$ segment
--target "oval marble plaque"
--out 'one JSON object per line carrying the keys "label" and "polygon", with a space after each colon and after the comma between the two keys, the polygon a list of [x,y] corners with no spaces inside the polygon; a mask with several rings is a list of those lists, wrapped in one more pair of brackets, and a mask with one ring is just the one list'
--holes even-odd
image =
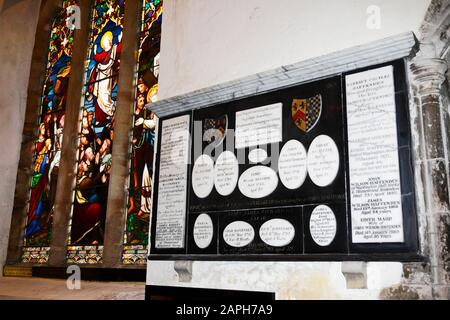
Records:
{"label": "oval marble plaque", "polygon": [[262,198],[267,196],[271,194],[276,188],[278,184],[278,177],[275,171],[269,167],[263,166],[255,166],[250,168],[243,172],[239,179],[238,185],[239,189],[243,195],[249,198],[256,199]]}
{"label": "oval marble plaque", "polygon": [[193,235],[195,244],[201,249],[205,249],[210,245],[213,238],[213,222],[208,214],[200,214],[197,218],[194,224],[193,231]]}
{"label": "oval marble plaque", "polygon": [[231,194],[234,190],[236,186],[238,180],[239,174],[239,168],[237,159],[235,155],[230,151],[223,151],[217,159],[214,170],[214,184],[216,189],[219,194],[223,196],[227,196]]}
{"label": "oval marble plaque", "polygon": [[223,238],[226,243],[231,246],[237,248],[246,246],[252,242],[254,238],[255,234],[254,228],[248,223],[243,221],[234,221],[226,226],[223,232]]}
{"label": "oval marble plaque", "polygon": [[213,188],[214,184],[214,177],[213,173],[214,169],[214,162],[212,158],[208,155],[202,154],[197,159],[193,167],[192,178],[192,186],[194,192],[198,198],[204,198],[208,196],[211,192]]}
{"label": "oval marble plaque", "polygon": [[261,163],[266,160],[268,155],[267,154],[266,150],[259,148],[255,149],[254,149],[249,152],[248,158],[251,163]]}
{"label": "oval marble plaque", "polygon": [[310,217],[310,232],[314,242],[320,246],[326,246],[330,245],[333,241],[336,235],[337,228],[337,224],[335,216],[332,210],[328,206],[324,205],[318,205],[313,211]]}
{"label": "oval marble plaque", "polygon": [[326,135],[318,135],[312,142],[309,148],[307,158],[307,171],[313,183],[320,187],[324,187],[331,184],[337,176],[339,168],[339,152],[337,147],[332,138]]}
{"label": "oval marble plaque", "polygon": [[289,189],[293,190],[299,188],[304,182],[306,178],[307,174],[307,153],[302,143],[296,140],[290,140],[286,142],[281,151],[278,162],[278,167],[280,179],[284,186]]}
{"label": "oval marble plaque", "polygon": [[293,225],[288,221],[284,219],[276,218],[265,222],[259,229],[259,235],[262,241],[270,246],[277,247],[282,247],[287,245],[291,243],[294,238],[295,234],[295,229]]}

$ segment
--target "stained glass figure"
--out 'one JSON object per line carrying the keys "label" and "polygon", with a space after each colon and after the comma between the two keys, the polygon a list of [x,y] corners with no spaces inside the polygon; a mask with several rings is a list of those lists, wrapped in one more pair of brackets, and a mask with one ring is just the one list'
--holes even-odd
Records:
{"label": "stained glass figure", "polygon": [[27,263],[44,263],[48,261],[52,231],[52,220],[56,191],[57,179],[61,155],[61,149],[64,125],[68,83],[71,70],[71,62],[74,31],[68,28],[66,21],[68,17],[67,8],[75,4],[75,0],[63,0],[62,8],[53,21],[50,35],[49,46],[43,91],[40,108],[39,123],[37,137],[35,144],[35,152],[33,170],[33,174],[30,185],[31,189],[25,233],[22,262]]}
{"label": "stained glass figure", "polygon": [[119,74],[123,19],[125,0],[96,0],[93,9],[88,54],[85,67],[84,103],[81,109],[81,118],[77,170],[77,179],[74,200],[71,226],[70,241],[68,249],[68,263],[101,263],[105,225],[112,151],[114,138],[114,126]]}
{"label": "stained glass figure", "polygon": [[143,4],[140,39],[138,69],[133,129],[129,197],[129,202],[127,214],[127,221],[125,229],[123,263],[128,264],[146,264],[149,226],[151,210],[151,203],[154,145],[156,118],[154,114],[145,108],[145,104],[157,101],[158,93],[159,61],[163,2],[162,0],[144,0]]}

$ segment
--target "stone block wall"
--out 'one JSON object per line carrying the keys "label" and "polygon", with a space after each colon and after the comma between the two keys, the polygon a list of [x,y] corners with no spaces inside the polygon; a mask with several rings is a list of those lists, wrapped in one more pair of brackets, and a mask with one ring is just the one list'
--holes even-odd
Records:
{"label": "stone block wall", "polygon": [[2,140],[2,149],[0,153],[0,267],[1,271],[6,260],[11,218],[14,204],[14,195],[17,172],[22,142],[22,135],[26,109],[28,88],[33,50],[35,42],[35,34],[41,0],[24,0],[22,1],[0,1],[0,59],[2,67],[0,74],[0,136]]}

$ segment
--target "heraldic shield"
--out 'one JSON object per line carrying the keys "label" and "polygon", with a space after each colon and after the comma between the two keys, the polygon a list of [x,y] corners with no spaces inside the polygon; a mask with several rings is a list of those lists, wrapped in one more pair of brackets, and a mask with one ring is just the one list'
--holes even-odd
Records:
{"label": "heraldic shield", "polygon": [[291,112],[292,118],[297,127],[302,131],[306,133],[310,131],[317,123],[320,117],[322,109],[322,97],[320,93],[312,97],[304,99],[293,99],[291,108]]}
{"label": "heraldic shield", "polygon": [[220,144],[223,140],[226,134],[228,123],[228,119],[227,115],[223,115],[218,117],[214,119],[205,119],[203,125],[203,141],[207,142],[216,146]]}

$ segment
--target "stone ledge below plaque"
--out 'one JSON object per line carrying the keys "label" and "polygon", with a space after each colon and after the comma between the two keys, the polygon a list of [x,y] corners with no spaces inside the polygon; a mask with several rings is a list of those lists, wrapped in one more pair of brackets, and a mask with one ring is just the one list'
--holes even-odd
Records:
{"label": "stone ledge below plaque", "polygon": [[348,255],[342,254],[294,254],[290,255],[270,254],[252,254],[240,255],[236,254],[218,255],[176,255],[152,254],[148,256],[148,261],[176,261],[180,260],[195,261],[252,261],[256,262],[261,261],[284,262],[295,261],[320,261],[325,262],[342,261],[391,262],[416,262],[423,263],[427,262],[428,258],[419,254],[385,253],[387,254],[352,254]]}

